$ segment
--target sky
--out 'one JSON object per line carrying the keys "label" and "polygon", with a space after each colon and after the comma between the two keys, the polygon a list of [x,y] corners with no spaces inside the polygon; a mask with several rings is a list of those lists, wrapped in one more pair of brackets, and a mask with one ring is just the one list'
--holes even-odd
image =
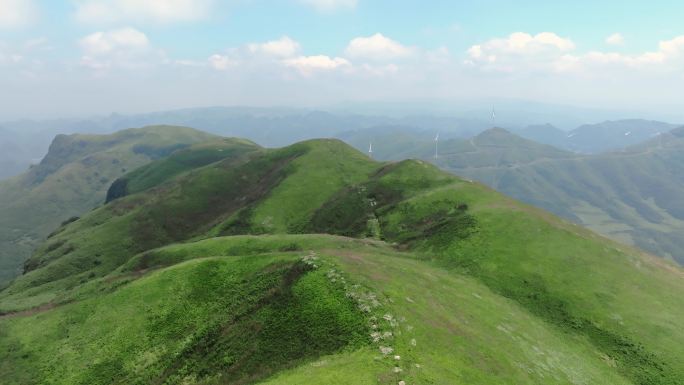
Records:
{"label": "sky", "polygon": [[0,0],[0,119],[59,117],[141,112],[179,108],[224,105],[322,107],[345,103],[433,101],[458,103],[467,99],[506,98],[587,107],[670,113],[682,112],[681,94],[684,84],[684,3],[680,1],[580,0],[569,2],[520,0],[440,1],[436,0],[43,0]]}

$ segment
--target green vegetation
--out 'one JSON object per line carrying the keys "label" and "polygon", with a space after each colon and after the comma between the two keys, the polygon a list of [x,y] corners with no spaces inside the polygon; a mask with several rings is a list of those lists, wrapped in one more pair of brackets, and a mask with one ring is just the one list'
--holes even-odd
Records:
{"label": "green vegetation", "polygon": [[[684,314],[680,293],[684,290],[684,273],[679,267],[627,246],[620,245],[552,215],[509,199],[479,184],[452,176],[421,160],[379,164],[335,140],[315,140],[280,149],[239,152],[213,163],[201,162],[180,172],[165,171],[144,190],[126,195],[63,225],[27,262],[27,271],[0,294],[0,378],[18,383],[295,384],[525,384],[592,384],[675,385],[684,377],[684,330],[679,326]],[[128,181],[174,168],[158,162],[122,177]]]}
{"label": "green vegetation", "polygon": [[[17,379],[17,383],[109,384],[114,383],[177,383],[190,380],[209,383],[226,376],[234,383],[252,382],[282,368],[347,347],[357,346],[367,340],[366,323],[351,300],[347,299],[318,271],[309,273],[310,268],[292,256],[264,256],[260,257],[205,259],[175,266],[124,285],[120,290],[74,304],[66,305],[47,313],[21,319],[11,319],[3,324],[2,341],[4,380]],[[41,362],[41,371],[26,370],[27,378],[7,376],[7,372],[16,373],[35,364],[35,359]],[[100,350],[106,345],[106,355]]]}
{"label": "green vegetation", "polygon": [[[544,384],[548,376],[560,384],[608,380],[615,384],[628,384],[594,353],[590,344],[552,329],[520,308],[496,295],[475,280],[451,274],[395,251],[381,243],[325,236],[285,235],[277,236],[215,238],[200,242],[171,246],[151,252],[158,263],[155,270],[137,279],[139,266],[133,264],[95,283],[97,296],[31,316],[8,318],[2,321],[4,334],[0,341],[0,351],[11,350],[0,367],[5,378],[18,379],[16,383],[164,383],[252,383],[279,369],[291,368],[275,376],[270,383],[301,384],[330,382],[351,384],[395,383],[402,379],[411,383],[438,383],[461,382],[505,384],[513,381]],[[347,286],[348,292],[376,293],[380,305],[370,313],[355,311],[349,298],[342,292],[344,276],[355,277]],[[303,259],[312,252],[279,252],[294,245],[300,249],[319,249],[315,269],[302,273]],[[304,273],[287,291],[288,278]],[[372,331],[380,329],[381,340],[373,342]],[[385,357],[380,350],[380,346],[394,349]],[[42,368],[39,372],[28,370],[38,362]],[[548,360],[538,361],[539,356],[548,355]],[[99,352],[107,345],[107,356]],[[20,372],[34,377],[21,378]]]}
{"label": "green vegetation", "polygon": [[229,158],[237,157],[255,150],[258,146],[250,141],[238,139],[224,139],[192,145],[192,146],[173,152],[170,156],[159,159],[147,165],[137,169],[116,180],[108,191],[106,202],[128,195],[143,191],[160,184],[184,172]]}
{"label": "green vegetation", "polygon": [[[375,154],[379,159],[397,160],[409,157],[425,159],[454,174],[480,181],[495,189],[522,201],[540,207],[626,244],[635,245],[658,255],[684,263],[684,202],[681,198],[684,187],[684,140],[674,131],[640,145],[619,152],[590,155],[575,154],[523,139],[502,129],[491,129],[470,140],[446,140],[440,143],[440,157],[434,160],[434,143],[428,138],[413,138],[414,145],[407,148],[405,138],[392,136],[378,138]],[[359,149],[367,145],[366,138],[349,138]]]}
{"label": "green vegetation", "polygon": [[196,143],[217,140],[214,136],[188,128],[165,126],[156,126],[140,129],[130,129],[111,135],[60,135],[56,137],[43,161],[20,176],[0,182],[0,287],[22,272],[22,264],[30,255],[60,223],[68,218],[81,215],[102,204],[107,190],[114,179],[155,159],[167,155],[177,149]]}

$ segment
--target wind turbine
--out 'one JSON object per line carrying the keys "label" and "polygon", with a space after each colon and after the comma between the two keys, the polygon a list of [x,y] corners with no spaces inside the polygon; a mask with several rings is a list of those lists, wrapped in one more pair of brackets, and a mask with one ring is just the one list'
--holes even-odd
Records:
{"label": "wind turbine", "polygon": [[369,151],[368,149],[369,156],[370,158],[374,158],[373,157],[372,142],[373,141],[369,142]]}
{"label": "wind turbine", "polygon": [[494,106],[492,106],[492,115],[491,115],[493,127],[497,126],[496,125],[496,114]]}
{"label": "wind turbine", "polygon": [[439,158],[438,157],[438,147],[439,133],[437,133],[434,140],[435,140],[435,159]]}

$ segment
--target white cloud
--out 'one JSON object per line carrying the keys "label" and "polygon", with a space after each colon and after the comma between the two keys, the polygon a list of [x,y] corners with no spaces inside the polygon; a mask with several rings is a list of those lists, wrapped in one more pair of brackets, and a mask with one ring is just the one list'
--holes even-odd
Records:
{"label": "white cloud", "polygon": [[659,50],[630,55],[621,53],[593,51],[576,57],[574,69],[576,70],[588,67],[601,67],[611,69],[620,67],[638,70],[678,70],[684,63],[684,36],[680,36],[673,39],[659,42],[658,49]]}
{"label": "white cloud", "polygon": [[325,55],[316,55],[312,56],[302,56],[284,60],[283,63],[285,66],[295,68],[305,75],[308,75],[317,71],[328,71],[335,70],[342,67],[350,67],[351,63],[346,59],[338,57],[332,58]]}
{"label": "white cloud", "polygon": [[[614,77],[620,70],[656,71],[674,71],[684,65],[684,36],[660,42],[657,50],[634,54],[626,54],[615,52],[592,51],[584,53],[576,53],[573,42],[552,33],[545,33],[534,36],[518,32],[504,39],[493,39],[484,43],[472,46],[467,52],[466,65],[489,71],[516,73],[529,72],[582,73],[586,75],[609,74]],[[608,38],[616,45],[623,38],[617,34]]]}
{"label": "white cloud", "polygon": [[575,45],[570,39],[562,38],[554,33],[546,32],[540,33],[534,36],[530,34],[521,32],[514,32],[506,38],[493,39],[481,44],[472,46],[468,51],[468,55],[472,60],[494,62],[498,57],[510,55],[529,55],[549,53],[567,52],[574,49]]}
{"label": "white cloud", "polygon": [[496,38],[480,44],[471,46],[467,51],[466,64],[488,70],[508,72],[514,72],[522,70],[531,71],[560,70],[568,65],[568,54],[575,49],[575,45],[570,39],[561,37],[551,32],[544,32],[534,35],[522,32],[515,32],[504,38]]}
{"label": "white cloud", "polygon": [[79,43],[83,53],[81,60],[81,64],[86,67],[100,70],[114,67],[129,68],[134,68],[149,67],[159,61],[160,53],[152,49],[148,38],[144,33],[136,29],[129,27],[102,32],[96,32],[82,38]]}
{"label": "white cloud", "polygon": [[238,48],[232,48],[223,53],[218,53],[209,57],[208,62],[209,66],[217,70],[225,70],[243,65],[247,65],[258,68],[275,64],[280,65],[284,60],[294,58],[298,56],[301,49],[300,44],[286,35],[276,40],[261,42],[250,43]]}
{"label": "white cloud", "polygon": [[81,22],[96,24],[134,21],[139,22],[145,22],[166,23],[196,21],[208,17],[213,9],[214,1],[210,0],[84,0],[76,3],[75,18]]}
{"label": "white cloud", "polygon": [[238,63],[227,55],[213,54],[215,55],[210,56],[208,60],[210,66],[217,70],[224,71],[229,69],[229,68],[237,66]]}
{"label": "white cloud", "polygon": [[258,73],[268,74],[275,77],[292,79],[293,70],[299,74],[307,77],[315,74],[343,70],[347,72],[353,71],[354,67],[348,58],[325,55],[326,54],[306,55],[301,53],[302,49],[301,44],[286,35],[278,39],[264,42],[256,42],[247,44],[240,47],[231,48],[222,53],[213,54],[207,61],[208,66],[216,70],[223,71],[230,69],[233,74]]}
{"label": "white cloud", "polygon": [[379,33],[368,37],[359,37],[351,40],[346,49],[346,54],[351,57],[365,59],[381,61],[386,60],[391,60],[410,56],[414,53],[414,49],[410,47],[405,46],[398,42],[386,37]]}
{"label": "white cloud", "polygon": [[313,7],[322,12],[330,12],[339,9],[352,9],[356,7],[358,0],[300,0],[300,2]]}
{"label": "white cloud", "polygon": [[80,44],[85,53],[94,55],[107,54],[115,50],[122,49],[145,49],[149,44],[149,40],[145,34],[133,28],[128,27],[106,32],[96,32],[81,39]]}
{"label": "white cloud", "polygon": [[33,0],[0,0],[0,28],[11,28],[24,26],[31,23],[37,18],[38,10]]}
{"label": "white cloud", "polygon": [[660,53],[667,58],[681,57],[684,52],[684,35],[665,41],[661,41],[659,44]]}
{"label": "white cloud", "polygon": [[625,41],[623,35],[619,33],[614,33],[606,38],[605,42],[610,45],[624,45]]}
{"label": "white cloud", "polygon": [[256,43],[248,44],[247,47],[248,51],[253,54],[260,54],[278,57],[285,57],[285,58],[294,56],[299,52],[301,47],[299,43],[286,36],[284,36],[279,39],[262,43]]}

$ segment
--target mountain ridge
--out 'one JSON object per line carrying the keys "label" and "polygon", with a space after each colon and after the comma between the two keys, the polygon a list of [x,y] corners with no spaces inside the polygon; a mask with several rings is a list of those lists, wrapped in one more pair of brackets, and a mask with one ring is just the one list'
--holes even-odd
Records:
{"label": "mountain ridge", "polygon": [[50,151],[42,161],[20,176],[0,182],[0,285],[21,272],[23,262],[40,242],[62,222],[82,214],[103,203],[107,189],[115,178],[156,158],[165,156],[170,152],[193,143],[216,139],[218,137],[188,128],[158,126],[149,128],[125,130],[111,136],[93,135],[56,136]]}

